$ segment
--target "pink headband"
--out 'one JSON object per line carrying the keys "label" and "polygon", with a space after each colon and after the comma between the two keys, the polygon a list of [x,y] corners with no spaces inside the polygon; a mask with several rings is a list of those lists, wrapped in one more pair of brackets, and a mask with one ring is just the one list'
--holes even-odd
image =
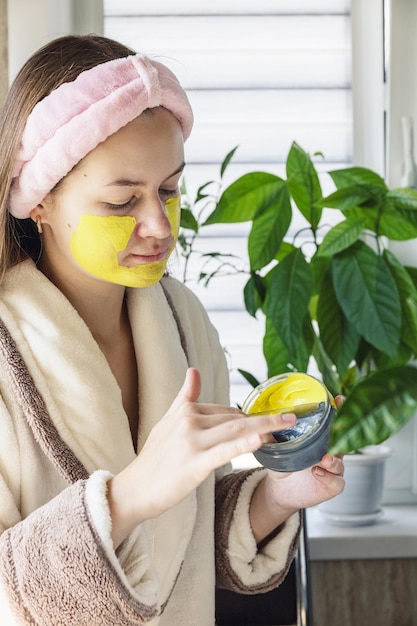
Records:
{"label": "pink headband", "polygon": [[21,219],[29,217],[30,212],[78,162],[101,142],[141,114],[146,109],[161,106],[173,113],[180,123],[184,139],[188,139],[193,123],[193,114],[187,97],[176,77],[167,67],[142,55],[138,54],[103,63],[83,72],[72,82],[64,83],[38,103],[28,117],[14,167],[9,209],[12,215]]}

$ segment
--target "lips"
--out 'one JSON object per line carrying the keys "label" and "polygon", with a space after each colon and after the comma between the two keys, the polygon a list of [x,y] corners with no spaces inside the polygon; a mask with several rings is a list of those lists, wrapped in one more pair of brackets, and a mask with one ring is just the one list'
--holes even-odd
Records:
{"label": "lips", "polygon": [[158,262],[166,259],[170,251],[171,250],[167,249],[161,252],[149,254],[132,254],[134,253],[129,254],[126,260],[127,261],[131,259],[139,263],[149,263]]}
{"label": "lips", "polygon": [[164,247],[150,250],[139,253],[129,252],[125,254],[123,259],[119,259],[119,263],[125,267],[129,267],[140,264],[147,264],[160,262],[166,260],[172,251],[174,243],[172,240],[170,243],[171,244]]}

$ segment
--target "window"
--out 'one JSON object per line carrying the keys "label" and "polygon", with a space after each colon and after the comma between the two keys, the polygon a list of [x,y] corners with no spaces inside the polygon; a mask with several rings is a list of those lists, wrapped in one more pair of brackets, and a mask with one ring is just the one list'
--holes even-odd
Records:
{"label": "window", "polygon": [[[321,151],[325,158],[318,168],[324,170],[347,166],[352,163],[368,166],[384,174],[385,151],[384,126],[385,93],[383,56],[384,34],[383,2],[379,0],[275,0],[212,0],[208,1],[178,0],[174,6],[167,0],[104,0],[104,32],[142,52],[159,57],[172,68],[188,91],[196,117],[193,133],[186,146],[187,158],[186,182],[191,195],[204,182],[218,179],[219,165],[226,153],[238,144],[238,149],[225,177],[225,185],[245,172],[259,169],[283,175],[285,158],[294,139],[310,152]],[[250,371],[261,381],[266,375],[261,346],[264,323],[252,319],[243,309],[242,292],[246,277],[221,278],[207,289],[194,281],[200,267],[193,267],[188,284],[203,301],[227,351],[231,372],[231,402],[240,404],[250,389],[236,370],[240,368]],[[414,451],[415,423],[410,423],[392,442],[393,454],[387,465],[385,502],[417,501],[412,492],[417,474]],[[198,240],[201,251],[221,250],[244,255],[246,228],[237,224],[233,233],[214,226]],[[412,20],[407,23],[412,32]],[[356,88],[352,94],[352,79]]]}

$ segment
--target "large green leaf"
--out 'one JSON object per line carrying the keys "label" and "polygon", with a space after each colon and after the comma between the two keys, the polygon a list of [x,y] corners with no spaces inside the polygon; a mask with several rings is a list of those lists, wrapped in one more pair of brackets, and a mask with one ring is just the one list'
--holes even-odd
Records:
{"label": "large green leaf", "polygon": [[311,352],[309,342],[305,336],[305,332],[300,335],[298,344],[296,350],[290,353],[278,333],[271,320],[266,318],[265,333],[263,341],[263,351],[268,369],[268,377],[295,370],[305,372],[307,369]]}
{"label": "large green leaf", "polygon": [[417,289],[417,267],[411,266],[405,266],[405,268],[410,277],[413,282],[414,285]]}
{"label": "large green leaf", "polygon": [[355,185],[365,188],[373,195],[379,196],[382,192],[386,192],[388,189],[384,179],[375,172],[367,168],[359,167],[355,166],[355,167],[346,168],[339,170],[334,170],[329,173],[335,184],[338,189]]}
{"label": "large green leaf", "polygon": [[207,219],[204,225],[219,223],[233,223],[249,221],[269,208],[275,201],[282,189],[287,184],[282,179],[272,174],[264,172],[253,172],[242,176],[225,189],[218,202],[214,210]]}
{"label": "large green leaf", "polygon": [[311,349],[311,353],[316,363],[323,382],[331,394],[334,396],[338,395],[342,393],[342,385],[336,370],[334,364],[327,354],[319,337],[315,335],[313,345]]}
{"label": "large green leaf", "polygon": [[355,206],[344,210],[345,217],[350,220],[359,219],[364,222],[364,228],[377,234],[381,237],[383,236],[393,240],[403,241],[412,238],[417,237],[417,214],[413,212],[398,209],[388,197],[388,194],[384,202],[373,206]]}
{"label": "large green leaf", "polygon": [[372,351],[373,366],[371,368],[372,372],[375,368],[375,370],[385,369],[390,367],[409,364],[412,358],[413,354],[411,349],[401,340],[397,348],[396,354],[390,357],[386,354],[374,349]]}
{"label": "large green leaf", "polygon": [[401,188],[388,191],[386,199],[386,205],[382,217],[381,230],[381,234],[393,239],[402,241],[417,237],[417,190],[406,188]]}
{"label": "large green leaf", "polygon": [[277,253],[291,223],[292,213],[291,205],[287,188],[282,186],[277,196],[270,205],[267,210],[254,218],[248,241],[248,248],[251,270],[259,270],[273,260]]}
{"label": "large green leaf", "polygon": [[371,191],[359,185],[351,185],[351,186],[337,190],[320,201],[322,207],[339,209],[341,211],[345,211],[357,207],[366,201],[373,197]]}
{"label": "large green leaf", "polygon": [[311,259],[310,266],[312,270],[313,278],[313,294],[315,295],[319,293],[321,289],[321,286],[330,264],[331,258],[323,256],[323,258],[316,253]]}
{"label": "large green leaf", "polygon": [[316,255],[319,256],[332,256],[340,252],[350,246],[357,241],[364,228],[364,223],[363,219],[353,219],[351,220],[345,220],[334,226],[325,236]]}
{"label": "large green leaf", "polygon": [[360,336],[353,326],[344,315],[337,300],[331,277],[331,272],[328,272],[325,279],[322,284],[322,288],[319,297],[317,311],[317,320],[320,332],[320,336],[324,349],[334,364],[340,377],[342,377],[348,367],[355,358],[356,352],[359,344]]}
{"label": "large green leaf", "polygon": [[412,349],[413,353],[413,357],[415,358],[417,354],[417,335],[416,331],[417,327],[417,303],[414,297],[408,297],[405,302],[405,312],[404,317],[406,318],[407,322],[403,337],[404,342]]}
{"label": "large green leaf", "polygon": [[393,203],[398,209],[409,211],[417,216],[417,191],[411,188],[404,187],[393,189],[388,191],[387,196]]}
{"label": "large green leaf", "polygon": [[308,312],[304,319],[303,324],[302,333],[303,343],[306,349],[306,353],[303,358],[305,359],[305,364],[301,367],[297,367],[298,371],[306,371],[308,366],[309,360],[312,354],[314,344],[317,338],[316,331],[309,313]]}
{"label": "large green leaf", "polygon": [[298,144],[294,142],[291,147],[286,164],[287,181],[291,196],[302,214],[315,230],[319,224],[322,212],[322,208],[317,203],[322,197],[322,191],[318,175],[309,154],[304,151]]}
{"label": "large green leaf", "polygon": [[312,272],[300,249],[296,249],[291,253],[272,271],[266,299],[266,311],[276,328],[278,333],[290,352],[294,352],[299,342],[304,318],[307,312],[312,290]]}
{"label": "large green leaf", "polygon": [[284,344],[271,320],[266,317],[265,332],[263,340],[263,351],[268,370],[268,377],[288,372],[289,366],[289,355],[288,350]]}
{"label": "large green leaf", "polygon": [[417,410],[417,369],[411,366],[399,366],[377,372],[362,380],[356,385],[339,410],[337,415],[332,424],[329,450],[331,454],[346,453],[360,449],[366,446],[381,443],[400,429]]}
{"label": "large green leaf", "polygon": [[286,241],[283,241],[275,257],[276,261],[281,261],[296,248],[293,244]]}
{"label": "large green leaf", "polygon": [[384,259],[373,252],[371,248],[359,240],[357,243],[334,257],[332,263],[333,282],[338,301],[346,317],[353,325],[358,333],[364,337],[367,341],[378,349],[390,355],[395,355],[399,343],[401,326],[401,306],[397,286]]}
{"label": "large green leaf", "polygon": [[375,206],[354,206],[354,207],[344,210],[344,214],[347,220],[351,221],[358,220],[362,221],[364,225],[364,229],[370,232],[375,233],[380,232],[380,227],[381,213],[379,208]]}
{"label": "large green leaf", "polygon": [[391,251],[385,250],[383,255],[392,273],[397,286],[400,297],[402,312],[402,323],[401,338],[413,351],[417,356],[417,290],[409,274],[400,262]]}
{"label": "large green leaf", "polygon": [[243,291],[245,307],[249,314],[255,317],[256,313],[263,303],[265,296],[265,286],[262,277],[254,272],[252,272],[250,277],[244,287],[244,293]]}

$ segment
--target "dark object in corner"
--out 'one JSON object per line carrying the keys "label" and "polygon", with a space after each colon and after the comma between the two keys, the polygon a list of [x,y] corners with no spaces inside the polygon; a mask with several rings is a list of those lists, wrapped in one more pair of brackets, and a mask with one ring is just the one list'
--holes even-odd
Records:
{"label": "dark object in corner", "polygon": [[285,579],[279,587],[267,593],[252,595],[245,595],[222,589],[216,589],[216,626],[312,626],[312,619],[308,542],[305,513],[303,510],[303,528],[296,556]]}

